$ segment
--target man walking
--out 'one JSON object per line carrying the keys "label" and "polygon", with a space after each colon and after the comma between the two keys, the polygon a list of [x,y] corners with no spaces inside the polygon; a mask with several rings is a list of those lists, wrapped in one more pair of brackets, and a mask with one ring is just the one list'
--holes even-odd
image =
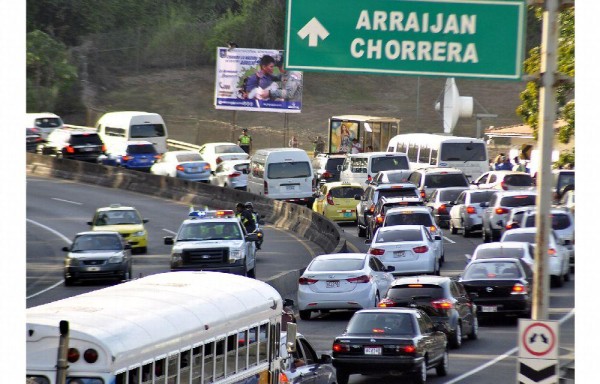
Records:
{"label": "man walking", "polygon": [[248,134],[248,130],[247,128],[243,128],[242,133],[243,134],[239,136],[238,141],[238,145],[248,154],[250,154],[252,142],[252,138]]}

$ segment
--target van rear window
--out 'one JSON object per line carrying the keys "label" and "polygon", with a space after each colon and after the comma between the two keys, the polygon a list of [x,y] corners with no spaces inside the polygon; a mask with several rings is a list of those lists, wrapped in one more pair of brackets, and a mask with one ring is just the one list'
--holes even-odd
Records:
{"label": "van rear window", "polygon": [[165,130],[163,124],[143,124],[141,125],[132,125],[130,128],[130,134],[131,138],[138,138],[159,137],[165,137]]}
{"label": "van rear window", "polygon": [[297,178],[307,177],[311,177],[311,166],[309,162],[305,161],[301,162],[294,162],[272,163],[268,165],[267,172],[267,178],[272,179]]}
{"label": "van rear window", "polygon": [[441,145],[440,161],[461,161],[465,162],[470,161],[487,161],[487,155],[485,146],[482,142],[474,143],[452,143],[448,142]]}
{"label": "van rear window", "polygon": [[409,170],[409,165],[406,156],[386,156],[384,157],[373,157],[371,160],[371,173],[375,174],[376,173],[381,171],[394,170]]}

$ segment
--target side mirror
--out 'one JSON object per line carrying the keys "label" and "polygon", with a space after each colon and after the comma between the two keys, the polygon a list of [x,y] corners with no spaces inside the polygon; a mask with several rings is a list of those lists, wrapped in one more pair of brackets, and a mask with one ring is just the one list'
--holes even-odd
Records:
{"label": "side mirror", "polygon": [[391,272],[395,271],[395,267],[393,266],[387,266],[385,270],[387,272]]}
{"label": "side mirror", "polygon": [[470,254],[466,254],[464,255],[467,261],[468,264],[471,260],[472,258],[472,255]]}
{"label": "side mirror", "polygon": [[362,200],[362,195],[358,194],[355,194],[354,197],[355,200]]}
{"label": "side mirror", "polygon": [[434,323],[433,328],[434,331],[437,332],[445,332],[446,328],[443,324],[439,323]]}
{"label": "side mirror", "polygon": [[132,248],[131,244],[128,243],[124,245],[124,249],[129,250],[127,249],[131,250]]}
{"label": "side mirror", "polygon": [[570,245],[572,244],[571,240],[567,239],[566,238],[563,242],[563,245]]}
{"label": "side mirror", "polygon": [[320,360],[319,358],[319,363],[322,364],[332,364],[332,358],[330,355],[326,354],[322,354]]}
{"label": "side mirror", "polygon": [[439,240],[437,241],[442,240],[442,237],[440,235],[436,235],[435,237],[434,235],[434,240]]}
{"label": "side mirror", "polygon": [[89,221],[88,220],[87,225],[92,226],[93,225],[92,221]]}
{"label": "side mirror", "polygon": [[286,338],[286,349],[289,355],[296,352],[297,325],[298,324],[292,323],[287,323]]}
{"label": "side mirror", "polygon": [[62,248],[62,251],[67,252],[71,251],[70,250],[70,248],[65,246],[65,247]]}
{"label": "side mirror", "polygon": [[480,184],[476,181],[471,181],[470,184],[473,185],[477,186]]}
{"label": "side mirror", "polygon": [[287,298],[283,300],[283,306],[286,307],[293,307],[295,303],[293,299],[292,299]]}
{"label": "side mirror", "polygon": [[143,219],[143,221],[142,219],[143,223],[148,223],[149,221],[149,219]]}
{"label": "side mirror", "polygon": [[163,238],[165,246],[166,245],[172,245],[174,244],[174,240],[172,236],[167,236]]}

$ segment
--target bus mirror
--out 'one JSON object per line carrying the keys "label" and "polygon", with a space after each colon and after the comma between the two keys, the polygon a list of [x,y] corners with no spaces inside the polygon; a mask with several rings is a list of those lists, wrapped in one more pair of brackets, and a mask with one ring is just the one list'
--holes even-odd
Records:
{"label": "bus mirror", "polygon": [[287,325],[286,343],[286,347],[288,354],[291,354],[296,352],[296,348],[297,328],[297,324],[288,322]]}

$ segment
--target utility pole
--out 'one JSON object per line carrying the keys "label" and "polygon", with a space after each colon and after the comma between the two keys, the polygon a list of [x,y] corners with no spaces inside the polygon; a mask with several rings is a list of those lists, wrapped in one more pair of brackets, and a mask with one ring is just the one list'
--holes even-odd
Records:
{"label": "utility pole", "polygon": [[538,230],[536,235],[535,268],[533,288],[532,320],[548,320],[549,292],[549,277],[547,268],[548,256],[548,240],[551,220],[549,215],[551,204],[551,158],[554,135],[554,125],[556,110],[555,82],[556,82],[559,26],[557,20],[559,5],[559,0],[545,0],[543,16],[543,21],[541,51],[541,78],[542,84],[540,88],[539,107],[539,138],[541,145],[541,163],[537,179],[537,193],[538,201],[536,215],[536,226]]}

